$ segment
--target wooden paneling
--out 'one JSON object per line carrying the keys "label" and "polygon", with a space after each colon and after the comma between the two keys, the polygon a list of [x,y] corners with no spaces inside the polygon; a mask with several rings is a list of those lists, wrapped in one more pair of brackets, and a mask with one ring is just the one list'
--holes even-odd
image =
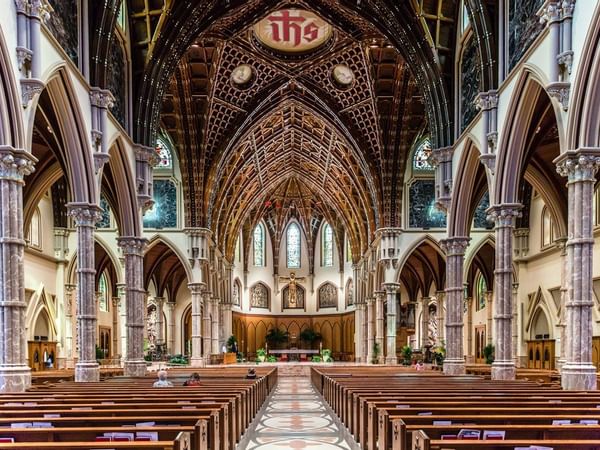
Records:
{"label": "wooden paneling", "polygon": [[532,340],[527,342],[528,368],[537,369],[546,369],[550,370],[555,368],[555,340]]}

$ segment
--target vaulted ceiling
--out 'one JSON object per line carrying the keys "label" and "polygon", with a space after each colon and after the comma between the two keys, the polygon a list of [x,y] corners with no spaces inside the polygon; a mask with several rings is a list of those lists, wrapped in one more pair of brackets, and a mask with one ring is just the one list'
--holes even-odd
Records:
{"label": "vaulted ceiling", "polygon": [[[167,130],[176,146],[183,179],[186,226],[209,226],[224,254],[231,260],[240,230],[247,246],[254,225],[264,219],[277,252],[283,229],[291,217],[298,220],[313,250],[318,228],[324,220],[331,224],[338,241],[347,233],[355,261],[366,250],[378,227],[401,225],[405,166],[412,143],[422,134],[431,134],[435,146],[450,145],[452,124],[449,102],[452,92],[457,9],[456,0],[367,1],[335,0],[288,0],[212,1],[129,0],[133,69],[137,85],[134,138],[136,142],[151,144],[159,128]],[[285,7],[313,11],[333,26],[333,36],[325,46],[301,57],[278,54],[256,43],[251,26],[269,13]],[[332,68],[341,64],[348,66],[355,77],[352,86],[343,89],[331,80]],[[241,88],[230,81],[233,70],[243,64],[251,65],[254,75],[252,83]]]}

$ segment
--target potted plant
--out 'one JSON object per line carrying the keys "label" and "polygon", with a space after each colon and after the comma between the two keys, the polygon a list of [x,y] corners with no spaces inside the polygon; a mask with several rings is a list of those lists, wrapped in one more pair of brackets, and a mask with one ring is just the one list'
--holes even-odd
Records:
{"label": "potted plant", "polygon": [[267,351],[263,348],[258,348],[256,352],[257,358],[257,362],[265,362],[267,355]]}
{"label": "potted plant", "polygon": [[322,354],[323,363],[324,362],[328,363],[330,362],[334,362],[334,360],[331,355],[332,355],[332,351],[329,349],[323,349]]}
{"label": "potted plant", "polygon": [[403,357],[403,365],[408,366],[410,365],[412,356],[412,348],[408,345],[406,345],[401,348],[401,353]]}
{"label": "potted plant", "polygon": [[226,342],[227,353],[228,352],[234,352],[234,348],[237,347],[237,340],[235,336],[233,335],[231,335]]}
{"label": "potted plant", "polygon": [[492,364],[494,361],[494,346],[491,344],[487,344],[483,349],[483,353],[485,360],[486,364]]}
{"label": "potted plant", "polygon": [[271,348],[277,348],[288,341],[289,333],[278,328],[271,328],[268,332],[266,336],[266,340]]}
{"label": "potted plant", "polygon": [[373,364],[377,364],[379,360],[379,356],[381,351],[379,343],[375,342],[373,345],[373,357],[371,363]]}
{"label": "potted plant", "polygon": [[311,349],[313,348],[315,343],[319,341],[322,337],[321,334],[315,331],[311,328],[304,328],[300,333],[299,337],[300,337],[301,341],[305,342]]}
{"label": "potted plant", "polygon": [[322,361],[322,359],[320,355],[314,355],[312,358],[312,362],[317,363],[323,362]]}
{"label": "potted plant", "polygon": [[270,363],[276,363],[277,361],[277,357],[273,355],[269,355],[268,357],[267,355],[266,361]]}
{"label": "potted plant", "polygon": [[432,359],[436,366],[443,366],[443,364],[445,357],[446,352],[445,348],[442,344],[441,346],[437,347],[432,350]]}

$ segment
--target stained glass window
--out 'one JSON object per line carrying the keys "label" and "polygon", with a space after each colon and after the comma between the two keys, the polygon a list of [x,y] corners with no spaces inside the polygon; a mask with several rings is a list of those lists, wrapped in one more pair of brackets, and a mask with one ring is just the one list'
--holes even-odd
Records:
{"label": "stained glass window", "polygon": [[263,224],[258,224],[254,230],[253,242],[254,248],[254,265],[261,267],[265,266],[265,233]]}
{"label": "stained glass window", "polygon": [[481,273],[479,273],[476,286],[476,290],[477,308],[478,311],[486,307],[486,297],[488,290],[487,284],[485,279]]}
{"label": "stained glass window", "polygon": [[428,159],[431,153],[431,142],[429,138],[423,138],[419,143],[414,153],[413,160],[413,169],[419,171],[430,171],[434,170]]}
{"label": "stained glass window", "polygon": [[154,192],[153,196],[154,204],[145,214],[143,223],[145,228],[173,228],[177,227],[177,189],[175,183],[170,180],[154,180]]}
{"label": "stained glass window", "polygon": [[352,256],[350,239],[348,238],[346,241],[346,262],[351,262],[351,258]]}
{"label": "stained glass window", "polygon": [[156,144],[156,150],[159,160],[155,168],[158,169],[171,169],[173,166],[172,154],[171,147],[167,141],[161,137],[158,137]]}
{"label": "stained glass window", "polygon": [[467,28],[469,26],[470,22],[468,14],[468,11],[466,6],[463,1],[462,10],[462,30],[460,31],[464,32]]}
{"label": "stained glass window", "polygon": [[322,266],[329,267],[333,266],[333,233],[332,229],[330,225],[326,223],[323,228],[322,233]]}
{"label": "stained glass window", "polygon": [[100,311],[107,312],[108,310],[108,282],[107,277],[104,271],[99,278],[98,287],[98,306]]}
{"label": "stained glass window", "polygon": [[291,223],[287,230],[287,268],[300,268],[301,262],[301,239],[299,226],[295,223]]}
{"label": "stained glass window", "polygon": [[442,228],[446,226],[446,215],[435,207],[435,184],[434,180],[416,180],[410,185],[409,192],[410,209],[409,212],[409,227],[414,228]]}
{"label": "stained glass window", "polygon": [[481,229],[493,229],[494,225],[493,221],[488,221],[487,218],[487,212],[486,212],[489,207],[489,194],[487,191],[482,197],[475,211],[473,225],[474,228]]}
{"label": "stained glass window", "polygon": [[110,222],[110,207],[104,195],[101,195],[100,202],[100,206],[102,210],[101,216],[101,220],[97,223],[96,227],[100,229],[105,229],[110,228],[111,223]]}
{"label": "stained glass window", "polygon": [[126,2],[121,0],[121,4],[118,12],[117,19],[117,24],[123,32],[126,32],[126,25],[127,21],[126,6],[125,7]]}

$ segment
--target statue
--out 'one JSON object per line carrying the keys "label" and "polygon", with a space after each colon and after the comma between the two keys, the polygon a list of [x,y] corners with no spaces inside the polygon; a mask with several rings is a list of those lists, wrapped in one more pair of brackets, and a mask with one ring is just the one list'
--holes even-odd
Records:
{"label": "statue", "polygon": [[[288,281],[288,293],[287,304],[284,305],[284,307],[289,308],[294,308],[303,307],[303,304],[299,305],[298,291],[297,282],[302,282],[306,279],[303,277],[296,278],[295,272],[291,272],[289,277],[280,277],[280,282],[284,282]],[[300,303],[303,303],[303,297],[301,301]]]}

